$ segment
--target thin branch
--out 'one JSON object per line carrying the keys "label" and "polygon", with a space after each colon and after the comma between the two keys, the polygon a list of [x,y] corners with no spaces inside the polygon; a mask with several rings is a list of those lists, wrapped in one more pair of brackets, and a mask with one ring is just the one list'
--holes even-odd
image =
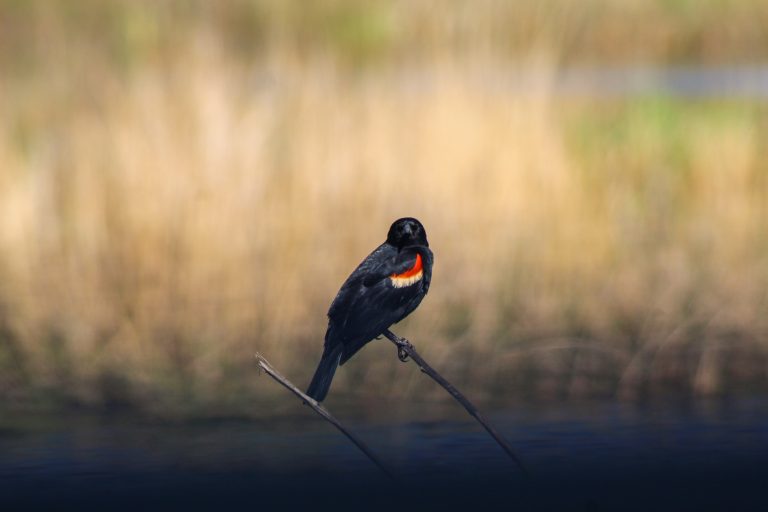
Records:
{"label": "thin branch", "polygon": [[276,381],[302,400],[306,406],[307,405],[323,418],[332,424],[360,449],[379,469],[391,479],[395,480],[394,476],[389,472],[362,440],[361,440],[346,428],[315,400],[304,393],[276,370],[271,365],[261,354],[257,353],[255,356],[259,367]]}
{"label": "thin branch", "polygon": [[395,344],[398,348],[398,357],[403,361],[407,361],[406,354],[416,363],[422,372],[426,374],[438,383],[456,399],[467,411],[472,416],[477,420],[494,439],[514,462],[517,464],[525,476],[530,477],[530,475],[520,460],[515,454],[509,444],[485,419],[474,405],[460,392],[449,382],[430,366],[426,362],[418,353],[413,345],[407,339],[399,337],[389,330],[385,330],[383,335]]}

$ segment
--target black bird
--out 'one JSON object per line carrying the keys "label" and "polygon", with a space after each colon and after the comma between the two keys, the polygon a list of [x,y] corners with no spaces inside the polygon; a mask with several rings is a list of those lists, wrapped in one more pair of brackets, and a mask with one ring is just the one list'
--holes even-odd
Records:
{"label": "black bird", "polygon": [[428,291],[431,279],[433,258],[423,225],[416,218],[403,218],[394,222],[389,229],[386,241],[365,258],[343,284],[328,311],[329,322],[322,357],[306,394],[320,402],[326,397],[338,364],[343,364],[367,343],[380,335],[393,324],[403,319],[418,306]]}

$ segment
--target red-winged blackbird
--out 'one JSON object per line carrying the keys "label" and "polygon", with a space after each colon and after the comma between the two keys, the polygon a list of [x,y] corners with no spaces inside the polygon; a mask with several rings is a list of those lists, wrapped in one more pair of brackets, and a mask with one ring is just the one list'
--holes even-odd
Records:
{"label": "red-winged blackbird", "polygon": [[431,278],[433,258],[423,225],[416,218],[403,218],[394,222],[389,229],[386,241],[367,256],[342,285],[328,312],[329,321],[322,357],[306,394],[320,402],[325,398],[338,365],[343,364],[367,343],[380,335],[393,324],[403,319],[419,305],[429,289]]}

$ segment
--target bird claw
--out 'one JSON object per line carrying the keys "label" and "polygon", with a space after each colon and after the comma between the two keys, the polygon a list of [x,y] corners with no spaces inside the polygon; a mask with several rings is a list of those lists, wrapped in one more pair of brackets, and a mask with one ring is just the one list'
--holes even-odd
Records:
{"label": "bird claw", "polygon": [[407,362],[409,358],[404,346],[400,345],[402,346],[398,346],[397,350],[398,354],[398,359],[402,362]]}
{"label": "bird claw", "polygon": [[397,347],[397,351],[398,359],[402,362],[407,362],[409,359],[409,354],[408,349],[413,348],[410,342],[406,338],[402,338],[396,335],[390,331],[386,331],[384,335],[394,343]]}

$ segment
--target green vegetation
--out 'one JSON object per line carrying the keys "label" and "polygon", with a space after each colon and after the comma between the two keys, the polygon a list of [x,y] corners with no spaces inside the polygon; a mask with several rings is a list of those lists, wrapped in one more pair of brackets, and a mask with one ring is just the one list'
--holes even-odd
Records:
{"label": "green vegetation", "polygon": [[[420,310],[397,329],[456,384],[476,396],[500,401],[522,396],[640,395],[662,391],[711,394],[766,388],[768,351],[768,173],[764,148],[768,135],[765,105],[738,100],[704,101],[649,97],[604,101],[560,98],[552,93],[552,75],[564,64],[629,62],[730,64],[766,58],[768,4],[753,2],[492,2],[362,2],[196,1],[5,1],[0,1],[0,355],[0,391],[6,405],[45,404],[235,411],[278,390],[256,378],[253,352],[260,351],[298,385],[309,379],[321,347],[327,305],[353,265],[381,240],[394,217],[415,214],[425,223],[437,256],[433,289]],[[340,372],[334,388],[339,397],[353,389],[396,396],[428,392],[412,385],[414,369],[399,366],[389,346],[370,346]],[[541,87],[527,95],[482,87],[482,78],[512,64],[532,71]]]}

